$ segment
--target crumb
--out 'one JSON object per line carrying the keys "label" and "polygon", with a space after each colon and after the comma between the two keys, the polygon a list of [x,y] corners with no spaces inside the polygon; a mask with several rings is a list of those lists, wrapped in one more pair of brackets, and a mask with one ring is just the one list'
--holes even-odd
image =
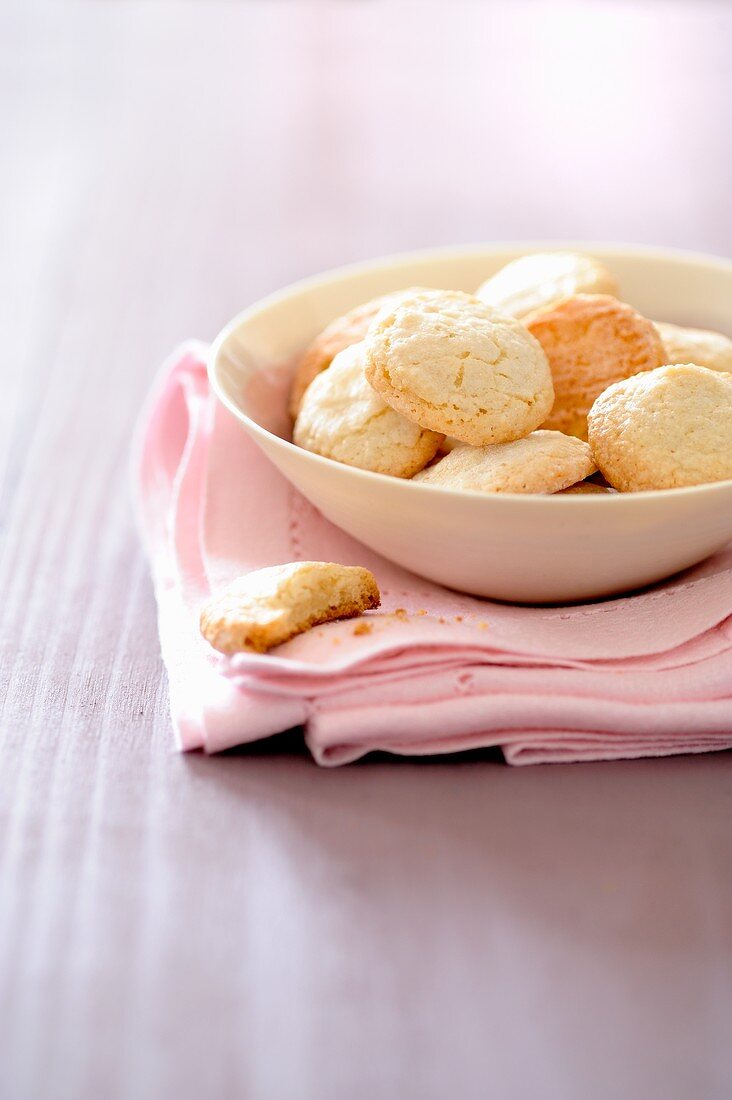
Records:
{"label": "crumb", "polygon": [[489,629],[489,625],[487,622],[483,621],[479,621],[477,624],[478,628],[484,630]]}
{"label": "crumb", "polygon": [[440,616],[438,619],[438,622],[443,624],[446,623],[446,619],[444,617]]}
{"label": "crumb", "polygon": [[394,611],[394,615],[401,619],[404,619],[408,617],[408,614],[405,608],[398,608]]}
{"label": "crumb", "polygon": [[462,622],[463,620],[463,616],[461,615],[456,615],[455,617],[455,621],[458,622]]}
{"label": "crumb", "polygon": [[423,609],[421,609],[416,613],[420,616],[424,616],[428,614],[427,610]]}
{"label": "crumb", "polygon": [[353,635],[363,635],[370,634],[373,628],[372,624],[365,621],[363,621],[356,624],[353,629]]}

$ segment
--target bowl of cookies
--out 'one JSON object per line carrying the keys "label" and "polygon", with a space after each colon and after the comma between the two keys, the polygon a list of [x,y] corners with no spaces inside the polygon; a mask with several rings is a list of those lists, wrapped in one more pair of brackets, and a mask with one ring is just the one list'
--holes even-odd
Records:
{"label": "bowl of cookies", "polygon": [[732,539],[732,338],[732,261],[644,247],[570,245],[506,246],[415,253],[338,270],[297,284],[248,308],[225,327],[210,350],[209,375],[215,394],[288,480],[335,525],[397,564],[440,584],[478,596],[530,604],[590,600],[651,584],[704,559]]}

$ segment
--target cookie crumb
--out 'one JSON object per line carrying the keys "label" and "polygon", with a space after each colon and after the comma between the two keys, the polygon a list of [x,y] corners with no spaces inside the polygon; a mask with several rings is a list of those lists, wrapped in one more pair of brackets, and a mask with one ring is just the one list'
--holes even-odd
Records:
{"label": "cookie crumb", "polygon": [[424,616],[428,614],[427,610],[423,609],[421,609],[416,613],[420,616]]}
{"label": "cookie crumb", "polygon": [[361,621],[354,626],[353,630],[353,634],[357,636],[370,634],[372,632],[373,628],[372,624],[366,621]]}
{"label": "cookie crumb", "polygon": [[455,621],[458,622],[462,622],[463,620],[463,616],[461,615],[456,615],[455,617]]}
{"label": "cookie crumb", "polygon": [[395,616],[401,619],[406,619],[408,616],[407,609],[399,607],[394,612]]}
{"label": "cookie crumb", "polygon": [[486,630],[489,629],[489,625],[487,622],[483,621],[479,621],[477,624],[478,628],[482,630]]}

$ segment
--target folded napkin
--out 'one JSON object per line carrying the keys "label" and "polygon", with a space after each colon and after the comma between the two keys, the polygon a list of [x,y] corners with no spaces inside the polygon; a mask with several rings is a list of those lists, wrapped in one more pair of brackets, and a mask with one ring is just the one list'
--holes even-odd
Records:
{"label": "folded napkin", "polygon": [[[275,469],[209,391],[204,365],[205,345],[191,343],[180,348],[164,366],[138,426],[134,467],[135,495],[139,523],[154,577],[162,651],[169,677],[172,715],[180,747],[215,752],[300,725],[316,762],[331,765],[352,761],[375,748],[403,754],[443,753],[482,746],[500,746],[509,764],[654,756],[732,747],[732,547],[669,581],[638,594],[588,605],[554,608],[504,605],[448,591],[387,562],[326,521]],[[383,608],[363,619],[328,624],[300,636],[265,655],[216,653],[198,634],[198,611],[208,594],[247,571],[295,560],[327,560],[370,567],[381,586]]]}

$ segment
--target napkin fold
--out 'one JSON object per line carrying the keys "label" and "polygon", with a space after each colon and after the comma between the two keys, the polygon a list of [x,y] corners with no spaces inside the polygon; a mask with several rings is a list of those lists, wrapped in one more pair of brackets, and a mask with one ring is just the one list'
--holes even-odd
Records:
{"label": "napkin fold", "polygon": [[[162,368],[137,427],[133,472],[135,509],[155,585],[162,653],[169,677],[172,717],[180,748],[215,752],[301,725],[316,762],[331,765],[349,762],[374,749],[417,755],[499,745],[510,764],[640,757],[725,749],[732,746],[732,547],[664,583],[640,593],[587,605],[556,608],[505,605],[451,592],[389,563],[329,523],[280,475],[208,389],[204,345],[193,341],[179,348]],[[327,560],[367,566],[375,573],[382,591],[382,608],[360,620],[331,623],[300,636],[266,654],[221,655],[208,646],[197,629],[200,604],[214,591],[244,572],[294,560]]]}

